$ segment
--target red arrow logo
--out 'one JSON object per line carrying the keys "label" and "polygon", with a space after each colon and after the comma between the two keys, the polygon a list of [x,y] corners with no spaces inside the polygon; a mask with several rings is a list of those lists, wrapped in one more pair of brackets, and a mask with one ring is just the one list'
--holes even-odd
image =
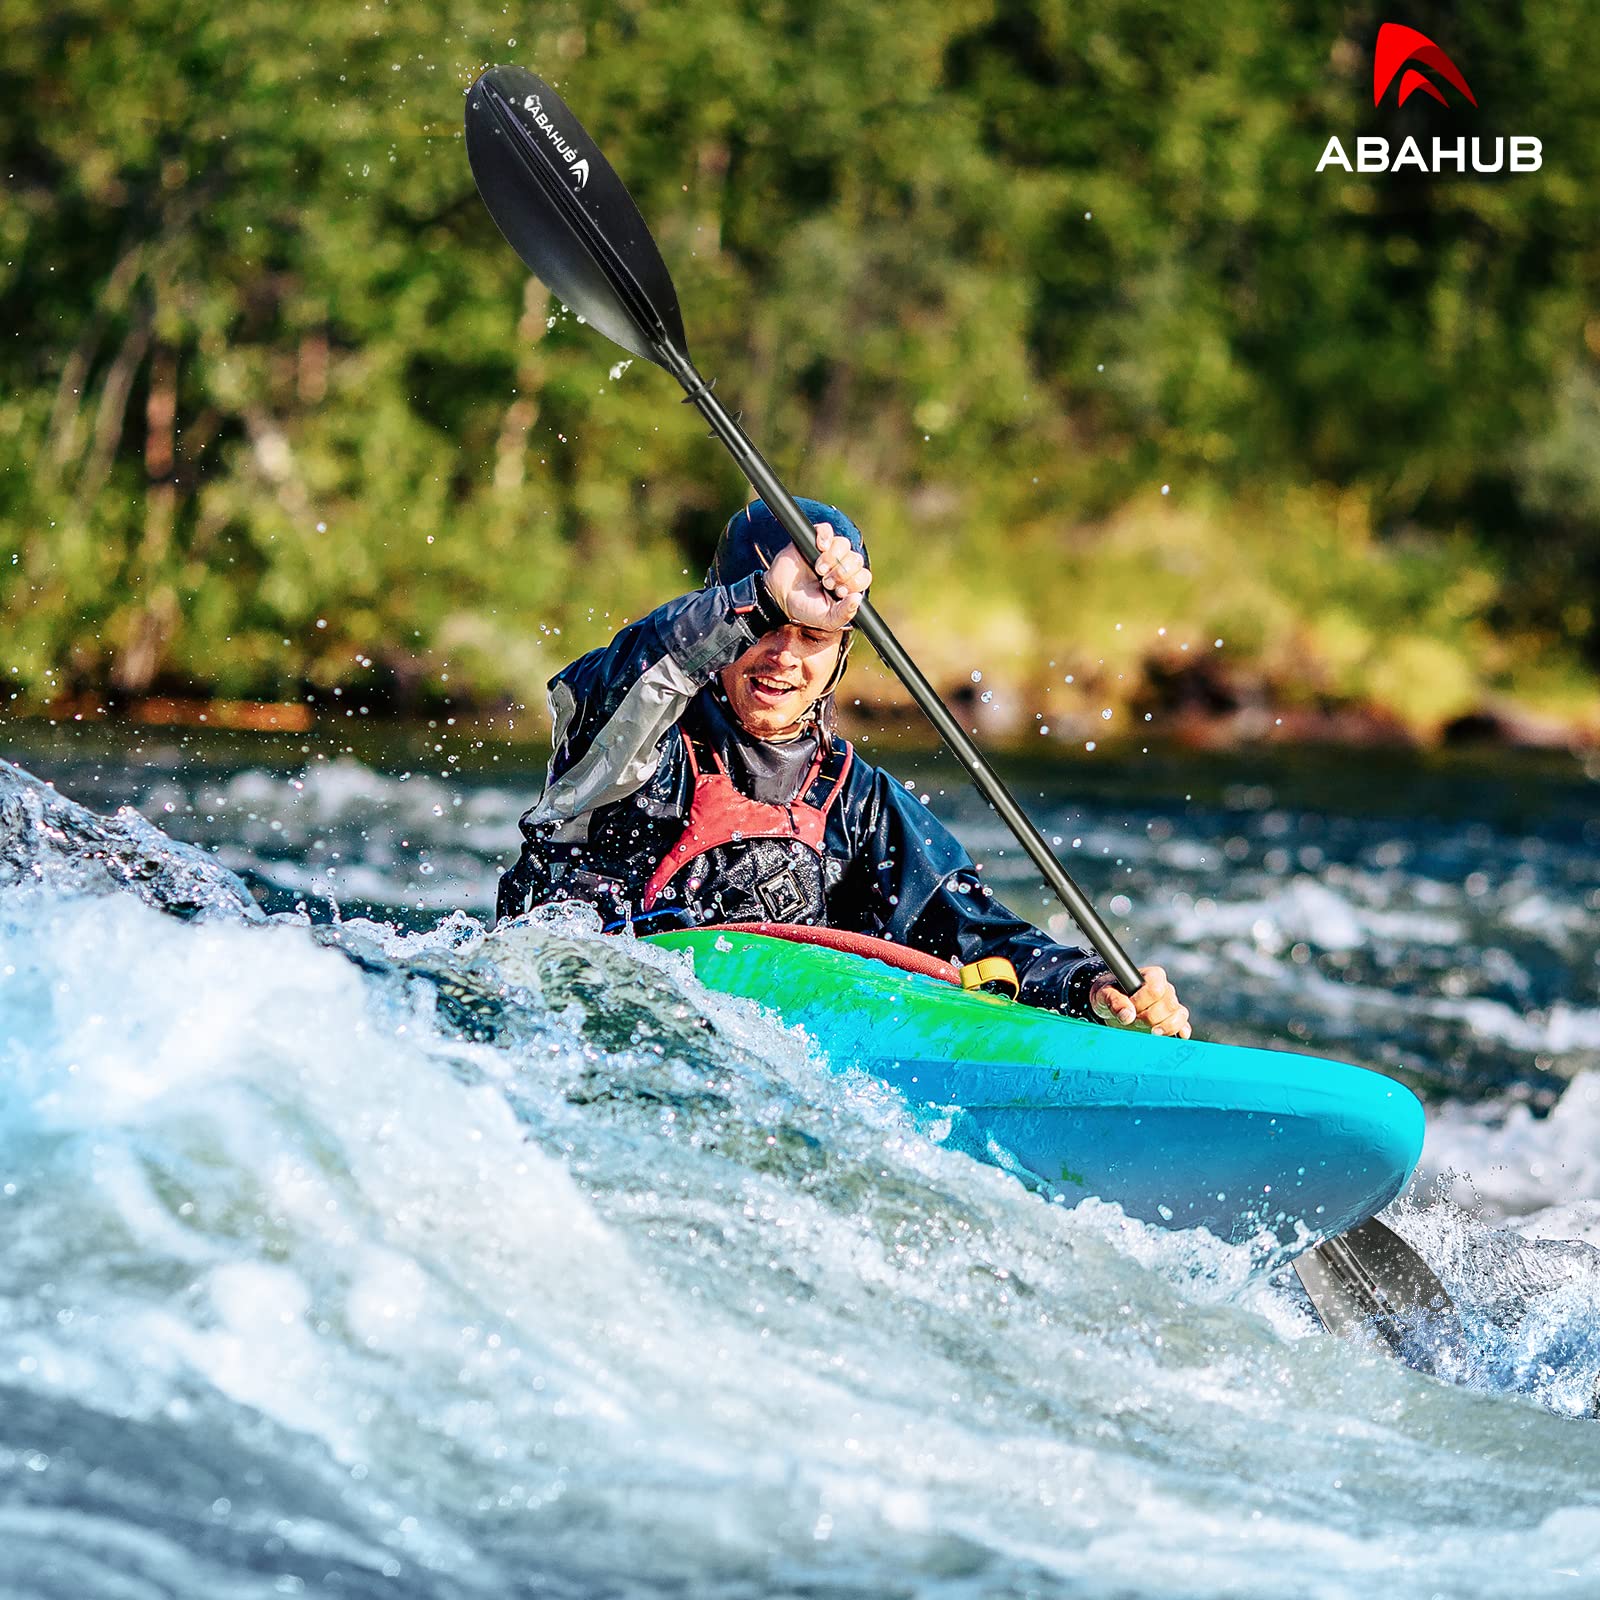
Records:
{"label": "red arrow logo", "polygon": [[[1375,47],[1373,82],[1374,106],[1378,105],[1389,86],[1401,69],[1413,61],[1432,68],[1463,94],[1475,107],[1477,103],[1464,77],[1441,47],[1419,31],[1401,24],[1386,22],[1381,26]],[[1400,79],[1397,104],[1403,105],[1413,92],[1422,90],[1443,105],[1448,104],[1443,94],[1428,78],[1414,68],[1408,68]]]}

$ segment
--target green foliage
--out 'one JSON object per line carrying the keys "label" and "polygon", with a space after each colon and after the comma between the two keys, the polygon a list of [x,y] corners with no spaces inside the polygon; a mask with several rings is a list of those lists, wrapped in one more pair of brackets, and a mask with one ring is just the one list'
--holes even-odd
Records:
{"label": "green foliage", "polygon": [[[460,137],[461,92],[490,60],[532,64],[568,95],[632,188],[675,274],[698,358],[796,489],[847,503],[874,534],[884,610],[947,686],[980,658],[1013,683],[1044,683],[1043,661],[1076,662],[1082,696],[1127,708],[1169,669],[1167,638],[1228,636],[1231,662],[1287,697],[1379,698],[1425,731],[1600,639],[1600,309],[1594,305],[1600,119],[1580,64],[1589,17],[1571,0],[1429,23],[1472,81],[1481,113],[1370,106],[1371,11],[1240,0],[909,0],[821,7],[795,0],[557,3],[521,15],[479,0],[315,5],[287,0],[125,0],[12,0],[0,77],[0,311],[15,336],[0,346],[0,597],[10,678],[38,698],[76,687],[285,695],[338,684],[531,700],[559,662],[695,578],[743,484],[656,372],[613,351],[532,285],[476,200]],[[1329,134],[1538,134],[1545,168],[1517,178],[1368,177],[1314,169]]]}

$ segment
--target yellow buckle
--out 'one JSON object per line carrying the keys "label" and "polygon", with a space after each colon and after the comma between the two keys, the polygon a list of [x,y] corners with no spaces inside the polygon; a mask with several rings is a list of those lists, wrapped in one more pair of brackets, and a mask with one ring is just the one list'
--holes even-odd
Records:
{"label": "yellow buckle", "polygon": [[1021,988],[1014,966],[1008,959],[1001,957],[986,957],[961,967],[960,979],[963,989],[973,990],[977,989],[1015,999]]}

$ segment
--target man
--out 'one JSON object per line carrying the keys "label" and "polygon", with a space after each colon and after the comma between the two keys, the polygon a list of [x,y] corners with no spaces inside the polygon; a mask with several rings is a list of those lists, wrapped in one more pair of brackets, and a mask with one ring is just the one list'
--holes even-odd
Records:
{"label": "man", "polygon": [[1053,941],[997,901],[958,842],[903,785],[859,759],[834,730],[834,694],[848,659],[854,617],[871,580],[863,538],[854,523],[836,508],[803,498],[798,502],[817,529],[818,557],[812,571],[763,501],[736,513],[722,533],[704,589],[662,606],[559,673],[550,685],[555,747],[544,793],[522,819],[522,858],[502,879],[497,910],[501,919],[554,899],[595,904],[607,927],[657,928],[741,921],[827,925],[898,942],[964,964],[997,957],[1012,965],[1023,1002],[1187,1039],[1189,1018],[1160,967],[1147,967],[1137,994],[1123,995],[1097,955]]}

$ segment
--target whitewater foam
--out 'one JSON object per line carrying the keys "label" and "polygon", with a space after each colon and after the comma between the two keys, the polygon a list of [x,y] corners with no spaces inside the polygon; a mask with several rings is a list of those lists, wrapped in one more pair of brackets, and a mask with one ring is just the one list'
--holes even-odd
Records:
{"label": "whitewater foam", "polygon": [[[1600,1582],[1594,1494],[1600,1446],[1582,1423],[1600,1366],[1590,1259],[1525,1246],[1569,1242],[1594,1222],[1556,1208],[1592,1184],[1593,1077],[1579,1074],[1548,1118],[1506,1108],[1435,1115],[1427,1156],[1437,1166],[1529,1168],[1490,1197],[1528,1218],[1512,1236],[1441,1202],[1398,1208],[1391,1218],[1437,1268],[1468,1319],[1470,1365],[1459,1389],[1421,1379],[1371,1348],[1317,1336],[1304,1301],[1265,1251],[1150,1229],[1094,1202],[1069,1211],[936,1141],[953,1119],[822,1060],[811,1040],[754,1007],[705,992],[682,957],[598,932],[592,914],[543,914],[492,932],[468,914],[405,932],[377,918],[180,921],[124,893],[96,894],[47,864],[0,905],[0,1557],[0,1585],[17,1597],[145,1591],[186,1596],[329,1592],[438,1596],[621,1593],[1051,1596],[1415,1593],[1540,1596]],[[1351,986],[1300,968],[1294,1003],[1319,1006]]]}

